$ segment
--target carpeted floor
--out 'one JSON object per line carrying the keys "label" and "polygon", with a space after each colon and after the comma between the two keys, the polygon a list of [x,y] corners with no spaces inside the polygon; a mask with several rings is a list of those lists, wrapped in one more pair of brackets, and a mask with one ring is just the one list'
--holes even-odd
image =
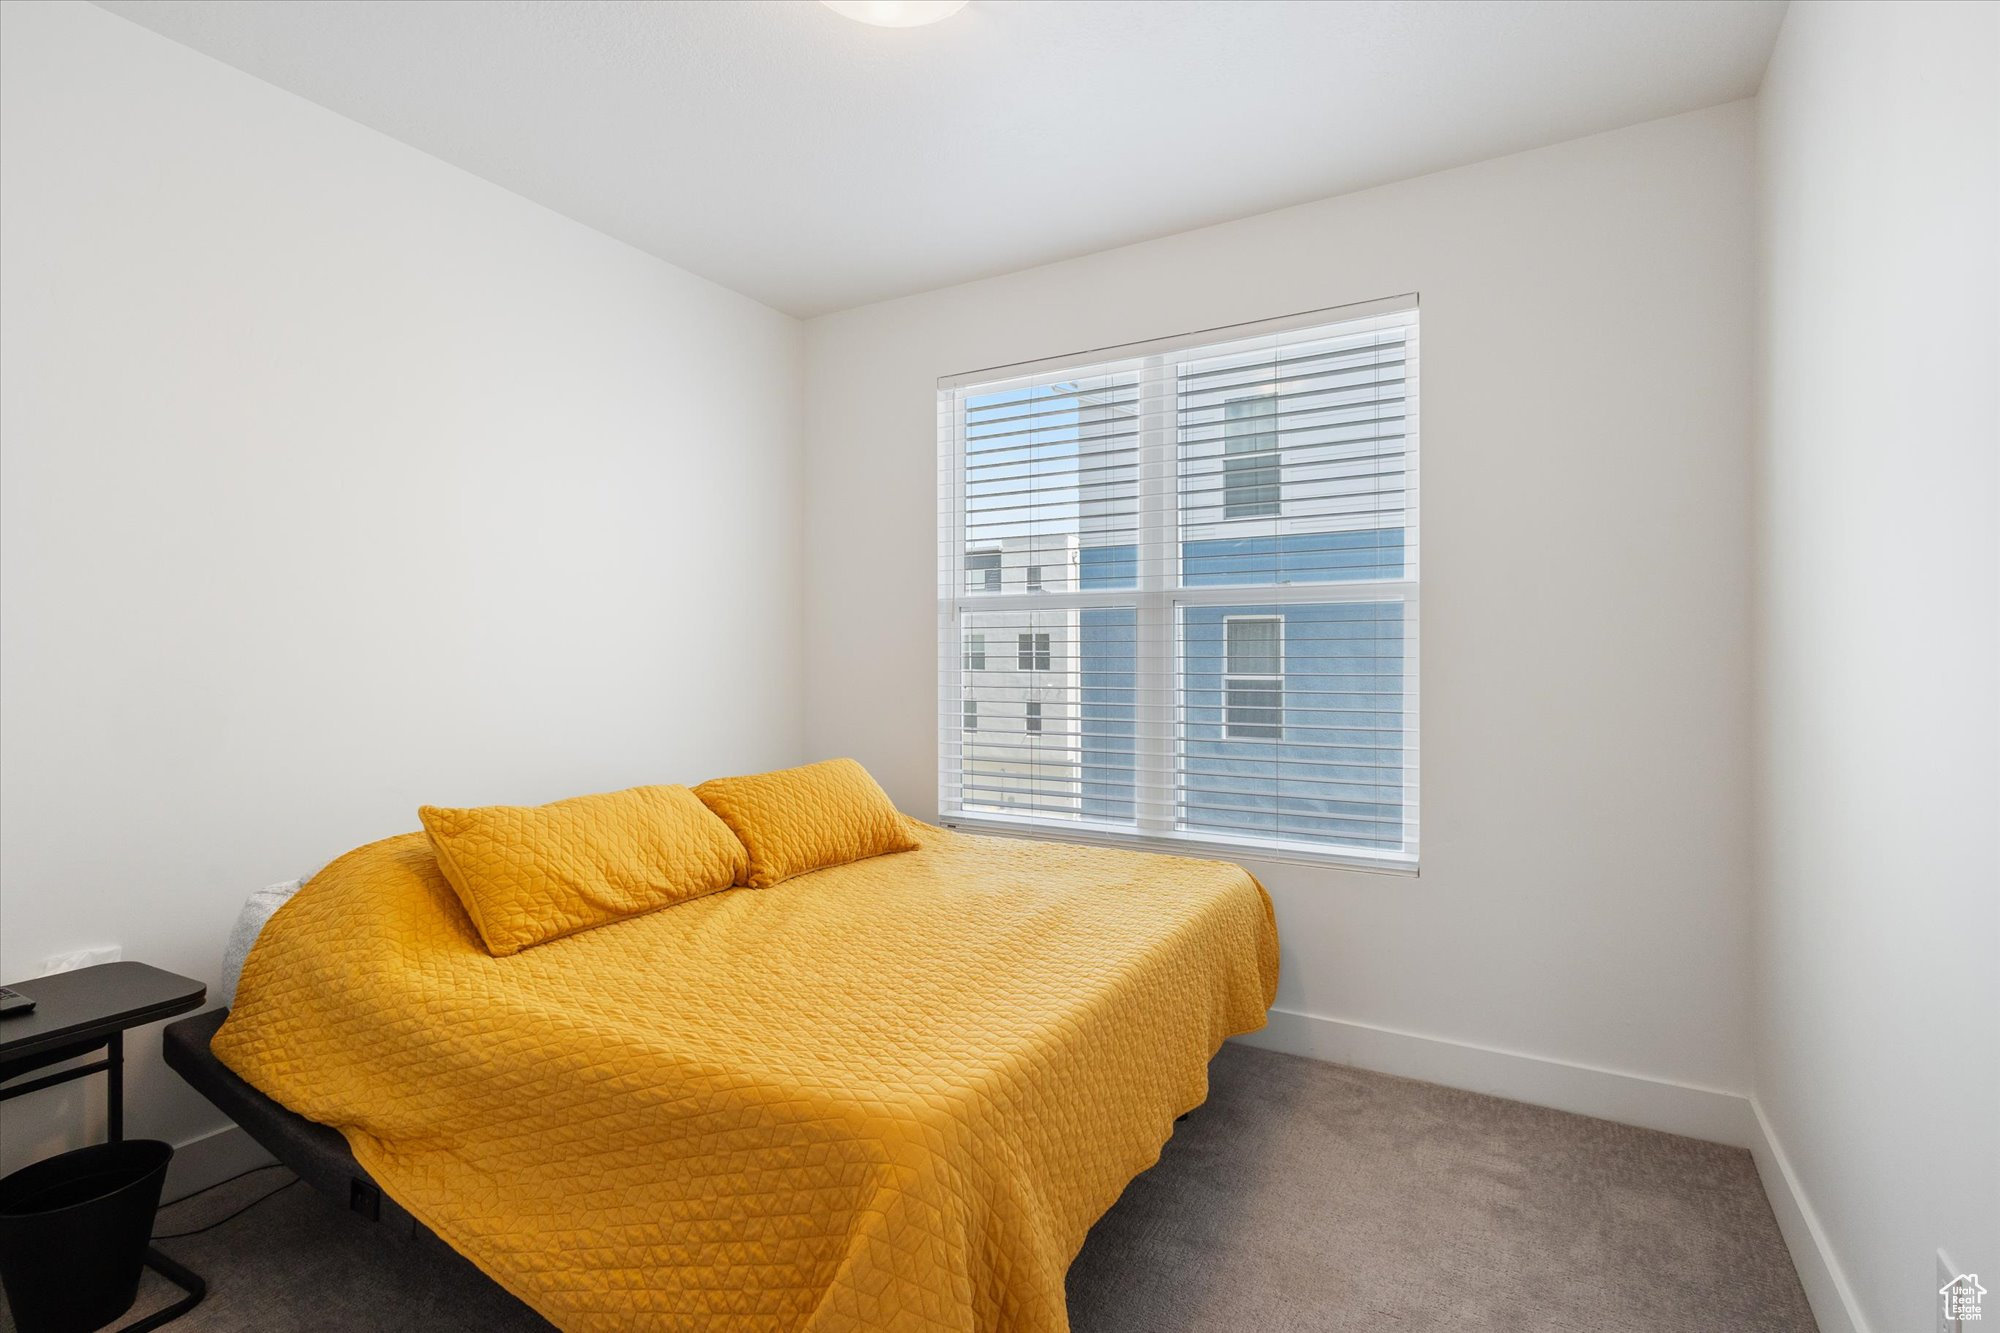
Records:
{"label": "carpeted floor", "polygon": [[[1181,1123],[1157,1166],[1137,1180],[1091,1234],[1069,1277],[1075,1333],[1489,1330],[1600,1333],[1605,1329],[1798,1332],[1815,1326],[1748,1154],[1720,1146],[1231,1044],[1214,1061],[1211,1100]],[[212,1294],[177,1330],[500,1330],[548,1327],[443,1247],[398,1243],[299,1185],[287,1188],[223,1227],[161,1247],[208,1277]],[[162,1211],[161,1233],[200,1227],[285,1181],[288,1173],[273,1169]],[[171,1298],[150,1274],[133,1317]]]}

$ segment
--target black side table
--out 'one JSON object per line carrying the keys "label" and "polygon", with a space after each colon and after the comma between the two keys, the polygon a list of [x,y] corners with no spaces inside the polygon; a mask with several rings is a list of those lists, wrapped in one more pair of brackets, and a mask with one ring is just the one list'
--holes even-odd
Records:
{"label": "black side table", "polygon": [[[0,1018],[0,1102],[100,1072],[105,1073],[108,1140],[121,1141],[124,1134],[123,1081],[123,1035],[126,1030],[199,1009],[207,995],[203,983],[141,963],[122,961],[15,983],[11,988],[37,1002],[31,1013]],[[205,1281],[149,1245],[145,1263],[188,1293],[183,1299],[132,1325],[124,1333],[157,1328],[193,1308],[205,1296]],[[16,1082],[23,1074],[100,1051],[105,1055],[99,1060]]]}

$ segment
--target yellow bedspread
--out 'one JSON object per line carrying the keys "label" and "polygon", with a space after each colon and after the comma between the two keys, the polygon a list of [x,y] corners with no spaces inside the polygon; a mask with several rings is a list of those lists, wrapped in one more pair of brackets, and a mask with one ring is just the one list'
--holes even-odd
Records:
{"label": "yellow bedspread", "polygon": [[334,861],[272,919],[248,959],[232,1014],[212,1044],[222,1061],[271,1097],[344,1133],[358,1159],[392,1197],[506,1287],[564,1329],[837,1330],[1065,1330],[1064,1274],[1090,1227],[1169,1138],[1175,1116],[1204,1100],[1207,1062],[1225,1036],[1261,1027],[1276,986],[1278,945],[1268,896],[1245,870],[1223,863],[961,835],[911,822],[922,848],[812,873],[768,889],[734,889],[500,958],[487,955],[419,832],[371,844]]}

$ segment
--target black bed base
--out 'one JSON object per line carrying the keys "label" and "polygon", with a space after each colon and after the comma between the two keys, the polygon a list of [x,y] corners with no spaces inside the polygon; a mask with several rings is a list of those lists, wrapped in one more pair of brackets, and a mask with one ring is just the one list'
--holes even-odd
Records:
{"label": "black bed base", "polygon": [[344,1137],[335,1129],[298,1115],[242,1080],[213,1054],[209,1043],[230,1011],[216,1009],[167,1024],[162,1037],[164,1061],[178,1074],[310,1186],[343,1207],[381,1225],[400,1237],[427,1240],[447,1249],[433,1234],[385,1193],[355,1159]]}

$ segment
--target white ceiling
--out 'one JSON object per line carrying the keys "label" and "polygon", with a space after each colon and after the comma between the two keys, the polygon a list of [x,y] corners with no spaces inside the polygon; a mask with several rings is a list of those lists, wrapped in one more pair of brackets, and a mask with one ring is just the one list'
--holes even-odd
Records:
{"label": "white ceiling", "polygon": [[105,8],[776,308],[806,316],[1068,257],[1742,97],[1755,92],[1783,14],[1783,0],[1232,0],[980,0],[938,26],[894,31],[857,25],[808,0],[672,3],[626,0],[478,0],[474,3],[410,3],[393,0],[98,0]]}

